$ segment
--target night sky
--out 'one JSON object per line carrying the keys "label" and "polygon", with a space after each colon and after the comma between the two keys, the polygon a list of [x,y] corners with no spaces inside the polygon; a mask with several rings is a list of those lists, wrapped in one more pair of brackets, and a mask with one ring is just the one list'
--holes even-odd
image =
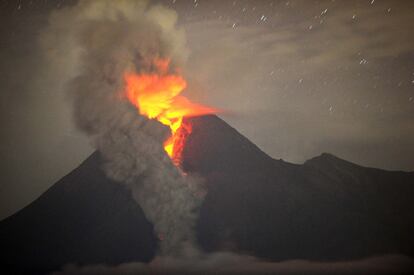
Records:
{"label": "night sky", "polygon": [[[233,1],[171,0],[157,1],[177,11],[179,24],[186,32],[189,51],[187,65],[182,69],[190,85],[185,94],[192,100],[222,109],[220,116],[274,158],[300,163],[325,151],[361,165],[393,170],[414,170],[414,1]],[[62,54],[61,66],[53,71],[48,70],[39,47],[39,35],[47,24],[48,16],[53,10],[65,8],[77,1],[4,1],[0,2],[0,35],[1,139],[0,218],[10,215],[36,198],[57,180],[69,172],[93,151],[87,139],[75,129],[71,121],[70,106],[62,91],[64,72],[70,61]]]}

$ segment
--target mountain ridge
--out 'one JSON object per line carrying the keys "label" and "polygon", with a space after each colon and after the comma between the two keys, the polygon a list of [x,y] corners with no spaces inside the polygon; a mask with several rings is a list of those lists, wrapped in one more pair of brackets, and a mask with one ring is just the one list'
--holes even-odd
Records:
{"label": "mountain ridge", "polygon": [[369,169],[374,169],[378,171],[395,172],[407,173],[413,175],[414,171],[399,170],[391,169],[386,169],[378,168],[367,165],[363,165],[352,162],[339,157],[331,153],[324,152],[319,155],[315,157],[313,157],[307,160],[303,163],[303,165],[321,162],[334,162],[341,163],[345,165],[351,165],[355,167],[359,167]]}

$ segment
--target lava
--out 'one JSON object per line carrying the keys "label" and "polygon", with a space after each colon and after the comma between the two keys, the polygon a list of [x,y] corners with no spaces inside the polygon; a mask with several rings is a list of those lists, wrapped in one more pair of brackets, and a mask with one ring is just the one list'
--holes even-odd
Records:
{"label": "lava", "polygon": [[156,119],[163,124],[169,126],[172,135],[164,142],[164,149],[176,165],[181,164],[181,157],[187,136],[191,133],[191,126],[188,122],[183,124],[183,118],[215,113],[215,109],[192,102],[181,94],[187,86],[186,80],[177,72],[172,73],[169,71],[170,59],[155,59],[153,63],[154,70],[150,73],[126,73],[124,77],[126,85],[126,94],[129,101],[137,107],[140,114],[152,119]]}

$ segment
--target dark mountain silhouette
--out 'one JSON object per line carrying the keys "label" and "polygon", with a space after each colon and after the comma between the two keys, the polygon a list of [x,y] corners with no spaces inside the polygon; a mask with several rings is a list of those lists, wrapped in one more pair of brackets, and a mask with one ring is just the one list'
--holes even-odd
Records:
{"label": "dark mountain silhouette", "polygon": [[414,208],[411,202],[414,194],[414,173],[402,172],[394,172],[362,167],[327,154],[312,159],[301,165],[295,165],[279,160],[272,159],[236,131],[216,117],[203,117],[192,120],[193,132],[188,139],[185,149],[183,166],[186,171],[201,174],[206,179],[209,191],[201,210],[198,231],[199,241],[204,249],[211,251],[222,249],[234,249],[258,256],[276,260],[294,259],[298,258],[317,260],[345,260],[390,253],[414,254]]}
{"label": "dark mountain silhouette", "polygon": [[[198,241],[202,249],[208,251],[231,250],[273,260],[299,259],[322,260],[347,260],[393,253],[398,253],[414,256],[414,209],[411,199],[414,194],[414,172],[393,172],[359,166],[328,154],[323,154],[300,165],[293,164],[271,158],[238,132],[215,115],[188,119],[194,127],[183,152],[183,170],[204,176],[209,191],[201,209],[197,229]],[[95,152],[92,156],[53,186],[34,202],[16,214],[0,222],[0,247],[5,268],[14,272],[34,271],[43,272],[56,269],[67,263],[91,264],[98,263],[116,264],[132,261],[150,261],[156,253],[157,242],[152,230],[152,225],[147,221],[143,212],[123,185],[109,180],[100,169],[99,153]]]}
{"label": "dark mountain silhouette", "polygon": [[35,201],[14,215],[3,220],[0,224],[0,233],[1,267],[15,274],[28,273],[43,274],[49,271],[60,269],[64,263],[94,264],[102,263],[117,264],[128,261],[139,261],[148,262],[154,257],[156,249],[156,239],[153,233],[153,227],[146,219],[140,207],[136,203],[130,194],[121,184],[114,182],[106,177],[100,167],[99,153],[95,152],[77,168],[55,184]]}

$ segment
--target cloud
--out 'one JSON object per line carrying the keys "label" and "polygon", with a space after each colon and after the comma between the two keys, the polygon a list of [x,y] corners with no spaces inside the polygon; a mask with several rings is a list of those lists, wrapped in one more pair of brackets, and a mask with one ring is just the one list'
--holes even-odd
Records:
{"label": "cloud", "polygon": [[390,255],[374,257],[355,261],[333,262],[316,262],[301,260],[295,260],[280,262],[268,262],[249,256],[222,252],[205,255],[200,258],[185,259],[181,258],[161,257],[156,258],[150,264],[136,263],[127,263],[116,266],[98,265],[85,266],[69,265],[65,266],[62,270],[52,273],[54,275],[65,275],[78,274],[82,275],[99,274],[105,275],[116,274],[187,274],[189,273],[202,274],[306,274],[394,274],[411,272],[413,265],[413,259],[405,256],[397,255]]}
{"label": "cloud", "polygon": [[[381,1],[370,2],[346,1],[290,1],[288,6],[285,2],[275,3],[273,10],[266,4],[254,6],[259,10],[256,14],[252,11],[222,19],[209,15],[203,20],[196,19],[183,22],[191,50],[187,72],[191,94],[195,99],[229,111],[220,115],[227,121],[273,157],[299,163],[314,156],[327,151],[363,165],[392,169],[413,170],[412,163],[407,157],[399,157],[395,152],[402,152],[405,147],[413,148],[414,128],[410,123],[413,113],[410,90],[412,65],[406,64],[414,46],[414,40],[410,34],[410,28],[414,15],[411,11],[413,4],[406,1],[387,2]],[[376,144],[363,154],[353,145],[359,141],[363,144]],[[266,22],[258,20],[262,13],[269,17]],[[239,8],[250,6],[241,2]],[[401,137],[395,142],[396,132]],[[382,146],[385,150],[374,150]]]}

